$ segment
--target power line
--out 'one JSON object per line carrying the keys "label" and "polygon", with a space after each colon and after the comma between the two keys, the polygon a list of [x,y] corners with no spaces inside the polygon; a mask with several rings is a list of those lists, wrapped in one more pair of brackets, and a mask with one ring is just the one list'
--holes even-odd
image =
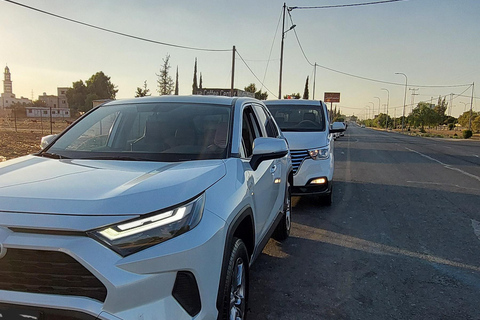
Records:
{"label": "power line", "polygon": [[279,27],[282,16],[283,9],[280,13],[279,20],[278,19],[276,30],[273,38],[272,43],[270,50],[267,64],[265,70],[262,83],[262,87],[259,89],[262,90],[263,88],[263,82],[265,82],[265,80],[267,73],[272,53],[275,40]]}
{"label": "power line", "polygon": [[315,6],[302,6],[288,7],[289,11],[296,9],[301,9],[299,10],[306,9],[324,9],[337,8],[354,7],[361,6],[374,5],[390,3],[403,1],[407,1],[405,0],[385,0],[381,1],[378,1],[361,3],[347,4],[335,5]]}
{"label": "power line", "polygon": [[[313,66],[317,66],[326,70],[337,73],[347,76],[352,77],[363,80],[379,83],[400,86],[404,86],[404,83],[398,83],[381,80],[370,78],[349,73],[341,71],[328,67],[321,65],[317,64],[312,64],[306,55],[302,45],[295,29],[293,29],[296,39],[304,58],[309,65]],[[471,86],[471,84],[467,84],[445,85],[423,85],[411,84],[411,86],[426,88],[447,88],[460,87]],[[293,19],[289,11],[288,13],[293,26]],[[405,1],[403,0],[394,0],[397,1]]]}
{"label": "power line", "polygon": [[264,85],[264,84],[257,76],[252,70],[243,58],[238,51],[239,50],[235,50],[237,55],[239,56],[242,61],[248,69],[253,75],[260,83],[262,86],[263,87],[274,96],[276,95]]}
{"label": "power line", "polygon": [[219,52],[230,52],[232,49],[214,49],[193,47],[174,44],[158,41],[136,36],[108,29],[90,24],[69,18],[62,16],[49,12],[23,4],[10,0],[3,0],[9,3],[19,6],[41,13],[48,15],[71,22],[96,29],[111,33],[122,36],[134,39],[152,43],[161,45],[183,49],[194,50],[198,51]]}

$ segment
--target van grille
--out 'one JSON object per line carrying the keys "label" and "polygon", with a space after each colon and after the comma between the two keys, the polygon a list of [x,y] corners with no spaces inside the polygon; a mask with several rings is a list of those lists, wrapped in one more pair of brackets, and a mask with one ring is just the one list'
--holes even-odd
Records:
{"label": "van grille", "polygon": [[292,160],[293,171],[294,175],[297,171],[299,167],[304,160],[304,159],[309,157],[309,155],[308,150],[292,150],[290,151]]}

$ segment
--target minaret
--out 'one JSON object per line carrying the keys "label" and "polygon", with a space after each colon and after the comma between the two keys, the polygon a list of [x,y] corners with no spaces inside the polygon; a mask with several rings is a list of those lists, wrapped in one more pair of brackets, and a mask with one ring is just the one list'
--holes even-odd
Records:
{"label": "minaret", "polygon": [[11,74],[9,69],[7,65],[5,68],[4,75],[4,88],[3,92],[6,94],[11,94],[13,93],[12,88]]}

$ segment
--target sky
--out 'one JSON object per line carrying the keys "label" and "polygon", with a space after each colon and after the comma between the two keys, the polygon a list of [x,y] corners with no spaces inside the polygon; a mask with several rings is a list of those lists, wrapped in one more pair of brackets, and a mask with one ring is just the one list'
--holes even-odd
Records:
{"label": "sky", "polygon": [[[233,45],[237,50],[235,65],[235,88],[242,89],[252,83],[268,93],[268,99],[276,99],[279,92],[279,76],[281,37],[281,19],[284,1],[272,0],[189,0],[173,1],[151,0],[80,0],[76,1],[54,0],[14,0],[19,3],[64,17],[118,32],[156,41],[183,46],[226,51],[200,51],[166,46],[114,34],[71,22],[0,0],[0,67],[8,66],[12,74],[13,94],[36,100],[43,92],[55,95],[57,87],[71,86],[73,82],[87,79],[102,70],[118,88],[117,99],[133,98],[136,90],[146,81],[152,95],[157,95],[157,75],[166,56],[170,55],[171,75],[173,79],[178,66],[180,95],[190,95],[192,89],[194,61],[198,60],[198,74],[202,74],[204,88],[230,88]],[[310,99],[323,99],[324,92],[339,92],[341,97],[337,107],[343,114],[364,117],[384,112],[388,101],[390,116],[402,115],[405,100],[407,114],[418,101],[435,102],[444,95],[450,107],[447,113],[457,117],[470,107],[473,82],[475,86],[473,105],[474,111],[480,111],[480,0],[406,0],[381,4],[322,9],[293,9],[286,15],[285,30],[295,23],[295,28],[285,33],[282,94],[303,93],[307,76],[309,80]],[[379,0],[289,0],[287,7],[303,7],[366,3]]]}

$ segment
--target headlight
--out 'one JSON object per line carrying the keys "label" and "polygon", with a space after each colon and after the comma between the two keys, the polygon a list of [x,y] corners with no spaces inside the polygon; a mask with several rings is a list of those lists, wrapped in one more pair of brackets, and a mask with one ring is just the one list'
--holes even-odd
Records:
{"label": "headlight", "polygon": [[309,154],[312,159],[314,160],[329,159],[330,149],[329,147],[324,147],[326,148],[321,148],[309,150]]}
{"label": "headlight", "polygon": [[200,222],[203,212],[205,197],[203,193],[202,195],[186,203],[173,208],[151,213],[131,220],[87,232],[89,236],[105,244],[113,250],[124,257],[170,239],[186,232],[194,228]]}

